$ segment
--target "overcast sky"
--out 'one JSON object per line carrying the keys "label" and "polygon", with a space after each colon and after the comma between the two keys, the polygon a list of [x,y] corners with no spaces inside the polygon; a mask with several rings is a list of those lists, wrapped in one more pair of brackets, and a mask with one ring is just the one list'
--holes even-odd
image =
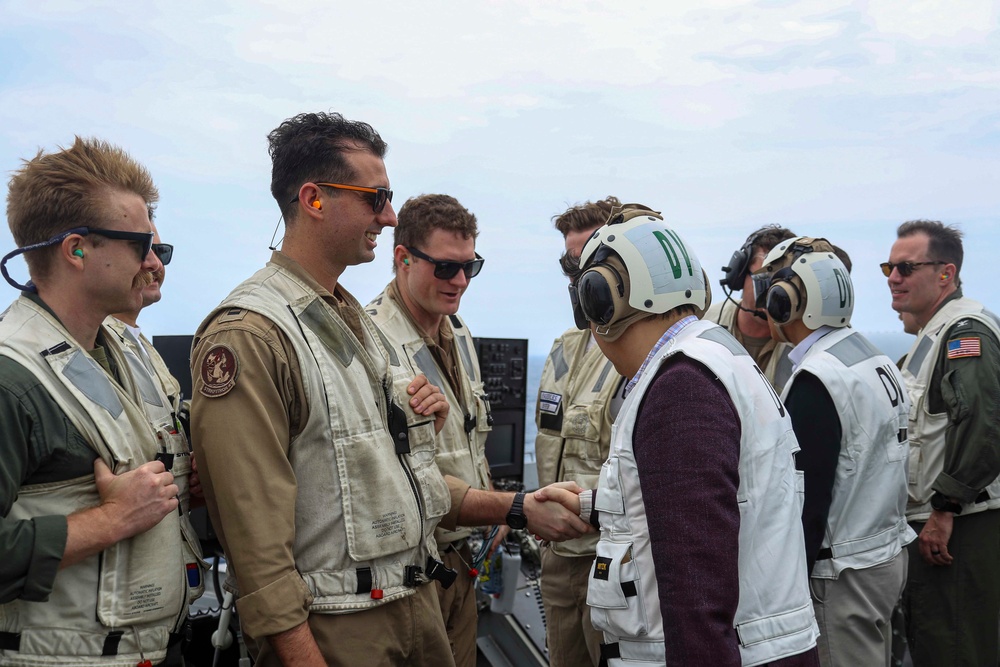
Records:
{"label": "overcast sky", "polygon": [[[780,223],[803,235],[824,236],[847,249],[855,263],[856,327],[871,332],[899,329],[878,264],[886,259],[899,222],[926,217],[960,225],[966,235],[965,292],[1000,311],[991,265],[1000,260],[1000,17],[996,0],[737,1],[597,2],[508,1],[422,2],[30,2],[0,0],[0,169],[7,175],[27,156],[71,143],[74,133],[119,143],[150,169],[162,193],[156,220],[163,240],[176,245],[161,303],[143,313],[139,323],[152,334],[189,333],[232,288],[264,263],[279,210],[269,194],[270,169],[265,136],[284,119],[303,111],[333,110],[371,123],[391,146],[386,162],[398,209],[409,196],[433,192],[452,194],[477,215],[481,230],[477,249],[488,261],[462,302],[462,312],[476,336],[530,337],[532,354],[543,354],[572,319],[557,260],[563,244],[550,219],[571,204],[613,195],[661,210],[699,255],[715,285],[731,253],[761,224]],[[390,279],[391,240],[383,234],[373,264],[348,269],[341,282],[366,304]],[[2,253],[15,247],[6,226],[0,232]],[[9,302],[17,293],[2,283],[0,301]],[[24,263],[11,263],[16,277],[26,278]]]}

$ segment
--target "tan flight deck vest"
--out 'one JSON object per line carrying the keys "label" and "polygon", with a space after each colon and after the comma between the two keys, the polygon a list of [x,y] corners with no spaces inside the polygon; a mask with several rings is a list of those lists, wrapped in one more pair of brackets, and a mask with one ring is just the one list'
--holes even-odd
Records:
{"label": "tan flight deck vest", "polygon": [[184,537],[183,547],[191,603],[204,593],[203,568],[211,567],[203,558],[200,542],[189,519],[191,462],[192,450],[177,416],[180,405],[180,385],[170,373],[165,363],[150,342],[143,336],[137,339],[123,322],[109,315],[103,324],[118,336],[116,340],[123,348],[127,360],[140,388],[146,412],[152,422],[159,427],[157,434],[160,451],[172,455],[170,470],[179,488],[180,511],[183,518],[181,525]]}
{"label": "tan flight deck vest", "polygon": [[[473,488],[485,490],[490,488],[489,466],[485,452],[486,439],[491,430],[488,400],[485,395],[473,339],[463,320],[457,315],[450,316],[460,375],[462,397],[458,396],[437,365],[434,357],[401,304],[384,291],[366,307],[369,315],[393,345],[397,356],[402,359],[411,377],[423,373],[432,384],[441,388],[452,410],[442,430],[436,437],[436,462],[442,474],[462,479]],[[468,536],[473,532],[471,528],[462,528],[452,531],[438,526],[435,535],[438,545],[444,547]]]}
{"label": "tan flight deck vest", "polygon": [[907,430],[909,403],[902,378],[894,363],[859,333],[849,328],[840,328],[826,334],[812,345],[795,371],[782,396],[783,402],[799,373],[808,372],[820,380],[828,392],[841,419],[842,439],[821,555],[815,562],[811,577],[836,580],[844,569],[864,569],[892,560],[916,535],[906,522],[906,462],[908,453]]}
{"label": "tan flight deck vest", "polygon": [[[608,458],[612,424],[610,405],[622,378],[596,344],[587,349],[591,336],[590,331],[573,328],[566,331],[555,342],[545,363],[541,379],[535,417],[538,430],[535,442],[536,463],[539,487],[559,481],[573,481],[586,490],[597,487],[602,465]],[[549,545],[553,552],[562,556],[593,556],[599,537],[595,532],[579,538]]]}
{"label": "tan flight deck vest", "polygon": [[[927,402],[927,387],[931,380],[941,349],[947,342],[945,335],[960,319],[974,319],[987,325],[996,337],[1000,340],[1000,319],[978,302],[964,297],[950,301],[940,308],[923,328],[902,363],[902,373],[911,402],[909,418],[909,501],[906,512],[908,521],[926,521],[931,513],[930,499],[933,494],[932,484],[943,470],[945,454],[945,435],[950,422],[946,411],[938,414],[930,414]],[[963,515],[1000,508],[1000,476],[986,487],[982,501],[962,504]]]}
{"label": "tan flight deck vest", "polygon": [[[201,329],[223,309],[244,309],[257,312],[274,322],[293,344],[299,361],[310,416],[302,431],[290,441],[289,459],[297,481],[294,553],[296,567],[314,598],[309,610],[318,613],[350,613],[414,594],[414,568],[426,568],[428,556],[438,557],[433,529],[450,508],[449,490],[435,463],[434,419],[414,413],[403,398],[413,376],[354,298],[344,292],[344,299],[359,312],[365,336],[363,345],[339,315],[309,285],[284,268],[271,262],[236,288],[204,322]],[[389,423],[392,402],[404,423]]]}
{"label": "tan flight deck vest", "polygon": [[[767,365],[762,369],[766,377],[780,395],[792,373],[793,365],[788,356],[793,347],[789,344],[772,341],[766,344],[764,349],[774,349]],[[738,339],[736,317],[739,311],[735,304],[727,298],[724,302],[714,304],[707,310],[703,319],[719,324]]]}
{"label": "tan flight deck vest", "polygon": [[794,453],[799,450],[788,415],[779,399],[742,346],[727,331],[705,320],[687,325],[655,354],[623,405],[613,428],[611,453],[602,471],[593,508],[599,512],[601,535],[586,597],[594,628],[604,632],[605,644],[614,644],[621,658],[609,658],[608,667],[665,665],[665,636],[652,554],[647,512],[685,511],[681,508],[645,507],[632,443],[635,423],[642,400],[662,363],[679,353],[704,364],[725,387],[741,419],[738,502],[740,514],[739,547],[739,602],[734,618],[743,664],[750,667],[804,652],[815,645],[818,634],[808,584],[801,519],[802,501],[802,475],[794,469]]}
{"label": "tan flight deck vest", "polygon": [[140,333],[137,339],[125,323],[113,317],[109,317],[105,322],[105,325],[117,332],[120,339],[125,341],[130,349],[136,353],[138,357],[159,382],[161,389],[168,399],[175,415],[179,414],[181,406],[181,388],[179,382],[171,373],[165,362],[153,345],[144,334]]}
{"label": "tan flight deck vest", "polygon": [[[152,528],[58,572],[50,595],[46,602],[15,601],[0,606],[0,631],[20,635],[18,651],[0,650],[0,664],[21,667],[49,665],[134,666],[143,657],[155,663],[165,657],[169,633],[176,630],[185,617],[190,598],[184,559],[193,560],[193,550],[184,546],[183,531],[197,544],[186,518],[171,512]],[[142,410],[166,401],[152,380],[119,344],[113,332],[105,331],[106,353],[116,361],[123,386],[118,385],[43,307],[22,296],[11,305],[0,323],[0,352],[32,372],[102,459],[117,475],[134,469],[162,452],[180,454],[184,444],[171,423]],[[22,487],[8,517],[23,520],[38,516],[69,514],[101,503],[92,474],[78,479]],[[184,469],[183,457],[175,456],[175,474]],[[178,485],[187,483],[182,473]]]}

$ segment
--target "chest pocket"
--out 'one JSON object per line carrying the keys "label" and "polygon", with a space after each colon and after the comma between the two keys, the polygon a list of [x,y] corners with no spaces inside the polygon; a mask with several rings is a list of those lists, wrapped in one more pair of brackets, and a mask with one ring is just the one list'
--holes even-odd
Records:
{"label": "chest pocket", "polygon": [[648,634],[648,621],[642,598],[640,574],[633,556],[633,546],[631,542],[621,543],[602,539],[597,545],[597,551],[588,586],[587,603],[591,608],[592,622],[595,628],[620,638],[642,637]]}
{"label": "chest pocket", "polygon": [[601,449],[601,428],[604,406],[597,404],[582,405],[574,404],[567,407],[562,423],[561,434],[563,441],[562,479],[575,481],[585,488],[591,488],[597,480],[605,457]]}

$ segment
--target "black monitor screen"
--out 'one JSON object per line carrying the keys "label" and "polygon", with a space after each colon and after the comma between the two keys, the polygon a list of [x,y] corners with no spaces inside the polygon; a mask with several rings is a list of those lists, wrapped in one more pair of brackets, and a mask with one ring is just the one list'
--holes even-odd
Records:
{"label": "black monitor screen", "polygon": [[486,456],[492,466],[515,464],[516,447],[515,438],[515,428],[513,424],[495,424],[488,436],[486,444]]}

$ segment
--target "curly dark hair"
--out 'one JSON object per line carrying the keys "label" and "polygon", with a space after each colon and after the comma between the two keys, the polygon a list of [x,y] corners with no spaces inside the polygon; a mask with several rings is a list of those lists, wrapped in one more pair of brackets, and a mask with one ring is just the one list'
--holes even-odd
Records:
{"label": "curly dark hair", "polygon": [[339,183],[350,182],[355,176],[344,157],[345,152],[357,150],[357,144],[382,159],[389,148],[372,126],[364,122],[347,120],[340,113],[301,113],[283,122],[268,134],[269,154],[272,160],[272,174],[271,191],[286,221],[294,217],[296,193],[301,184],[310,181],[322,181]]}

